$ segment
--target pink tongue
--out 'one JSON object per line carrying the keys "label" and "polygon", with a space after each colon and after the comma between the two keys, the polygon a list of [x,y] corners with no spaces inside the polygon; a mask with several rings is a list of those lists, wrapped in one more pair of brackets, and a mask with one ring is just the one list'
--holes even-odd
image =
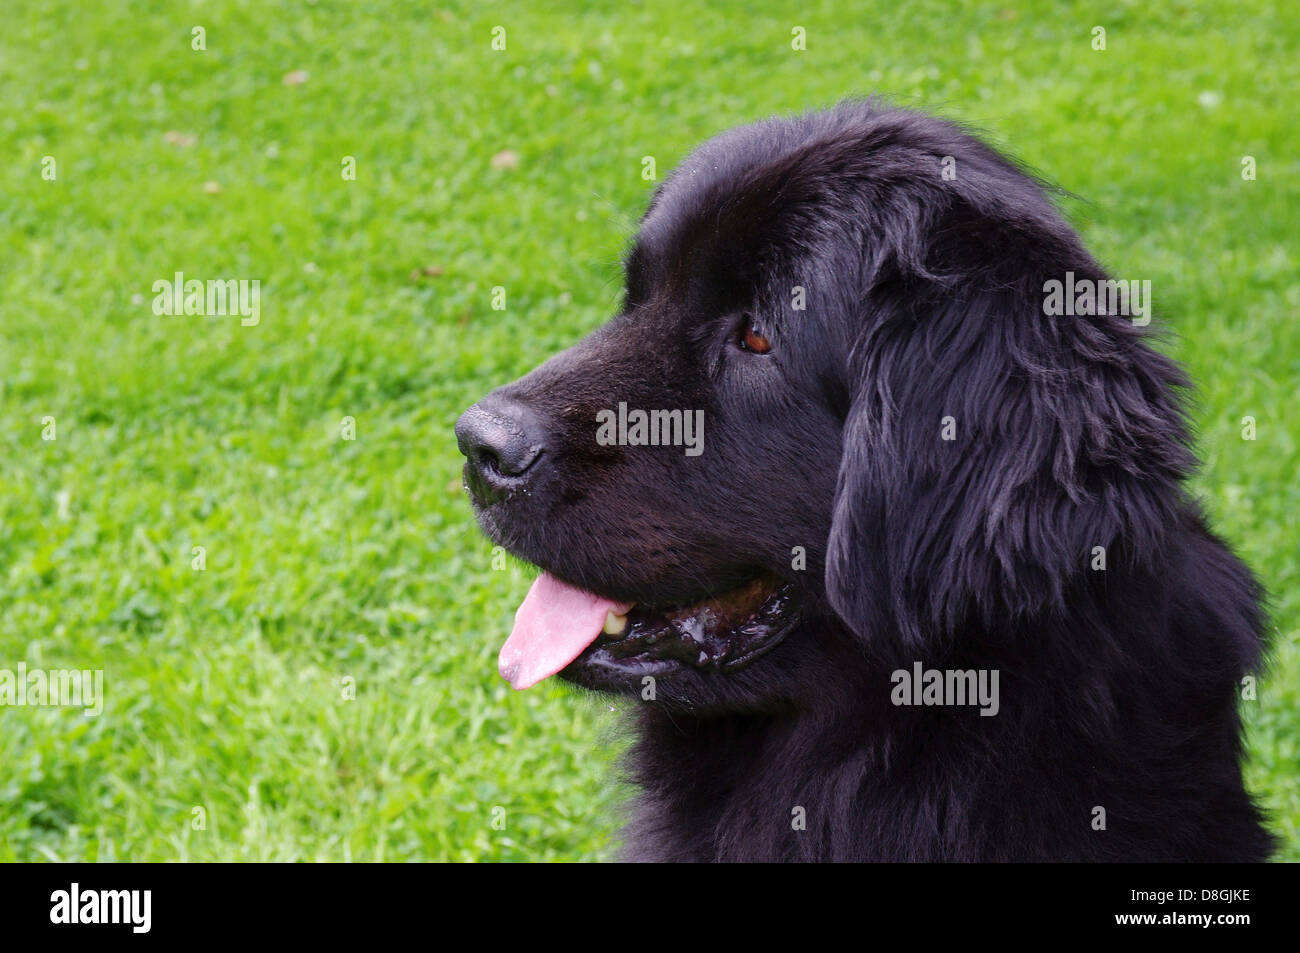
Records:
{"label": "pink tongue", "polygon": [[602,632],[607,613],[625,614],[633,604],[615,602],[570,586],[546,572],[536,579],[516,613],[514,627],[499,656],[499,673],[517,690],[525,689],[561,670],[581,654]]}

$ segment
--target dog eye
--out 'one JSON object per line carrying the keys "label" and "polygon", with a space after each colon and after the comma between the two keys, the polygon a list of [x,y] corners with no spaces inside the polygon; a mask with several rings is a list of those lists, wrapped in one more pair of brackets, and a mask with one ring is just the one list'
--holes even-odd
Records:
{"label": "dog eye", "polygon": [[771,349],[771,345],[768,339],[759,332],[757,324],[750,316],[746,315],[743,320],[740,328],[737,343],[741,349],[758,354],[767,354]]}

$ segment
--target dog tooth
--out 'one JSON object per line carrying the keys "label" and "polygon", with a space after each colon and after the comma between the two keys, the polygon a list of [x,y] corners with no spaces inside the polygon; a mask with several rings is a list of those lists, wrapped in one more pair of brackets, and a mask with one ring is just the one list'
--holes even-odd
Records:
{"label": "dog tooth", "polygon": [[617,635],[622,633],[626,627],[627,621],[627,615],[617,615],[610,610],[607,614],[603,629],[604,633],[610,635]]}

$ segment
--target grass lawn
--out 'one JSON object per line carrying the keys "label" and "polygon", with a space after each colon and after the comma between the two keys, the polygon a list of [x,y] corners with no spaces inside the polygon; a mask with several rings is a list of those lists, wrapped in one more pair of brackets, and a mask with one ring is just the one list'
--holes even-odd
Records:
{"label": "grass lawn", "polygon": [[[495,657],[532,574],[513,562],[497,569],[462,492],[452,424],[465,405],[601,324],[619,302],[619,255],[649,194],[641,159],[653,155],[661,175],[702,138],[737,123],[875,91],[966,120],[1081,198],[1066,210],[1118,277],[1149,278],[1175,354],[1200,386],[1194,414],[1205,468],[1195,484],[1216,524],[1271,590],[1275,655],[1248,714],[1251,786],[1269,810],[1287,860],[1300,860],[1300,499],[1298,199],[1294,98],[1300,76],[1300,25],[1289,2],[1009,3],[959,13],[943,2],[758,4],[589,2],[566,14],[533,4],[292,2],[124,3],[20,0],[7,6],[0,58],[0,667],[103,669],[106,701],[100,718],[71,709],[0,707],[0,860],[589,859],[607,856],[616,841],[618,714],[610,702],[550,683],[517,695],[496,675]],[[261,280],[261,319],[154,315],[152,284],[185,276]],[[806,51],[791,50],[792,27],[807,28]],[[1092,50],[1092,27],[1106,27],[1106,51]],[[1256,418],[1257,440],[1242,440],[1242,417]],[[1255,157],[1256,179],[1242,179],[1242,157]],[[505,26],[506,50],[491,49],[496,25]]]}

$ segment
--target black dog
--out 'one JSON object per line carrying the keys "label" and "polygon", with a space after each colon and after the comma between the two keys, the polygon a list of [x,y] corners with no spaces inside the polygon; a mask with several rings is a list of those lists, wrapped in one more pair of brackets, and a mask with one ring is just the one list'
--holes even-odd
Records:
{"label": "black dog", "polygon": [[[956,126],[922,115],[861,101],[820,113],[737,128],[704,144],[657,189],[626,262],[626,296],[620,315],[576,346],[468,409],[456,428],[479,521],[492,540],[545,570],[520,608],[500,669],[520,689],[556,672],[577,684],[642,698],[632,768],[642,791],[627,837],[629,857],[654,860],[1265,860],[1273,844],[1240,778],[1239,688],[1262,654],[1260,591],[1249,572],[1207,528],[1181,485],[1194,466],[1179,396],[1186,382],[1175,364],[1148,346],[1127,297],[1076,290],[1108,279],[1033,178]],[[1071,313],[1049,303],[1052,282],[1067,283]]]}

